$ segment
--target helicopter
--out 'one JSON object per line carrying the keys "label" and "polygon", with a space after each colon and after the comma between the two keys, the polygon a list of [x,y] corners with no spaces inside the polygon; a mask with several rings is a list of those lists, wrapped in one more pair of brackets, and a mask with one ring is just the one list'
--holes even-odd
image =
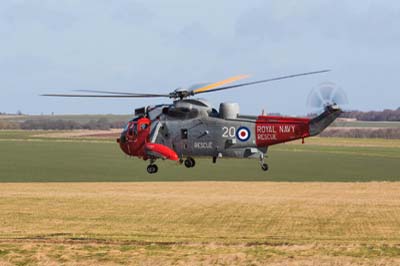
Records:
{"label": "helicopter", "polygon": [[149,162],[147,169],[148,174],[154,174],[158,172],[158,167],[155,163],[158,159],[176,161],[188,168],[193,168],[197,164],[194,158],[203,157],[210,157],[215,164],[219,158],[254,158],[258,159],[262,171],[267,171],[269,167],[265,160],[269,146],[300,139],[304,142],[305,138],[318,135],[336,119],[343,112],[337,103],[344,100],[343,94],[329,86],[316,90],[309,95],[308,100],[311,106],[324,108],[321,113],[312,118],[307,118],[263,115],[241,115],[238,103],[225,102],[221,103],[218,111],[206,100],[192,97],[197,95],[263,83],[328,72],[329,70],[316,71],[278,77],[232,85],[230,84],[249,77],[249,75],[240,75],[216,82],[207,84],[195,85],[187,89],[179,88],[165,94],[137,93],[94,90],[76,90],[81,94],[45,94],[41,96],[58,97],[130,98],[166,98],[173,99],[172,103],[147,106],[135,109],[134,116],[126,125],[117,141],[122,151],[128,156],[140,158]]}

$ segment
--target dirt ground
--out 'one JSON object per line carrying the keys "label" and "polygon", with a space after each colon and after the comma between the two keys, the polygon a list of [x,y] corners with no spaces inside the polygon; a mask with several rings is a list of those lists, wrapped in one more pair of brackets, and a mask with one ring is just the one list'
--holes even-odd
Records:
{"label": "dirt ground", "polygon": [[108,130],[75,130],[59,132],[54,132],[42,133],[35,135],[31,136],[33,137],[50,138],[114,138],[116,139],[120,134],[122,130],[120,129],[112,129]]}
{"label": "dirt ground", "polygon": [[221,182],[162,182],[158,183],[41,183],[1,184],[0,192],[0,265],[28,264],[37,265],[116,265],[120,264],[141,265],[400,265],[400,183],[381,182],[361,183],[345,183]]}

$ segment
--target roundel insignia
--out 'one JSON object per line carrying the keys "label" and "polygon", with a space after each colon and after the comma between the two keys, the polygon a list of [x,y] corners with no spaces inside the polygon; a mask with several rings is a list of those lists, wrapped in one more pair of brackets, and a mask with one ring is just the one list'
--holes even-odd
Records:
{"label": "roundel insignia", "polygon": [[250,130],[246,127],[242,127],[238,128],[238,129],[236,133],[236,136],[239,140],[243,142],[248,140],[249,139],[251,135]]}

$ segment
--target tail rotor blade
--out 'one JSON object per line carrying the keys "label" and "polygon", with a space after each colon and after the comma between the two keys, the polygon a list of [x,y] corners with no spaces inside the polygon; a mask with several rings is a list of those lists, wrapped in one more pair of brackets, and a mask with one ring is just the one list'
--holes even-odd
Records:
{"label": "tail rotor blade", "polygon": [[322,83],[311,91],[307,99],[307,106],[316,109],[323,109],[329,105],[347,105],[348,103],[347,97],[345,92],[339,87],[333,83]]}
{"label": "tail rotor blade", "polygon": [[332,99],[335,89],[331,84],[325,84],[319,88],[319,92],[323,100],[327,102],[330,102]]}
{"label": "tail rotor blade", "polygon": [[312,91],[309,95],[307,101],[307,106],[313,108],[321,108],[322,105],[323,107],[324,102],[320,94],[315,91]]}
{"label": "tail rotor blade", "polygon": [[332,101],[335,103],[342,106],[344,105],[348,105],[349,103],[346,93],[340,88],[337,88],[334,95],[333,94]]}

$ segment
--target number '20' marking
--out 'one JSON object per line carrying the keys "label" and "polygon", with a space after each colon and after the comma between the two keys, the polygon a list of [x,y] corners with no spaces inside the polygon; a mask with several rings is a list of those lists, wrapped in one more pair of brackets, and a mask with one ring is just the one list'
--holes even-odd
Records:
{"label": "number '20' marking", "polygon": [[223,132],[222,137],[225,138],[233,138],[235,137],[236,129],[235,127],[223,127]]}

